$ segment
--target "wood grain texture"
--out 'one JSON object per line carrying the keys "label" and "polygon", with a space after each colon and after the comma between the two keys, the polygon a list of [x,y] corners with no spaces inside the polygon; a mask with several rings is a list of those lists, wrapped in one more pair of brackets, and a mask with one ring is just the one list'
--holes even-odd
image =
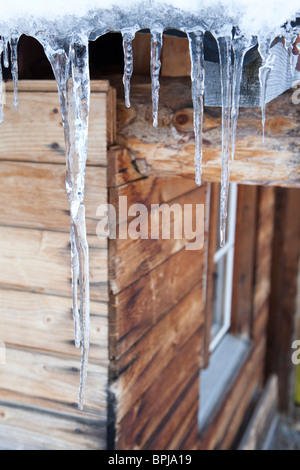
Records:
{"label": "wood grain texture", "polygon": [[115,393],[116,398],[120,403],[116,420],[121,421],[125,415],[129,412],[131,407],[150,386],[158,375],[166,368],[178,351],[203,324],[203,293],[200,285],[196,285],[192,291],[182,300],[153,327],[142,339],[121,358],[117,361],[116,368],[117,381],[112,387]]}
{"label": "wood grain texture", "polygon": [[65,168],[64,139],[56,83],[52,81],[19,82],[19,111],[12,108],[12,85],[8,82],[6,89],[5,122],[0,130],[0,154],[2,213],[0,229],[0,257],[1,263],[0,286],[0,318],[1,340],[6,344],[6,365],[0,366],[0,448],[19,449],[106,449],[108,361],[108,242],[96,237],[97,206],[107,202],[107,179],[106,175],[107,145],[113,145],[116,131],[115,94],[107,82],[92,83],[88,163],[86,175],[86,191],[87,227],[90,257],[91,303],[91,347],[87,389],[84,411],[80,413],[77,408],[80,364],[80,351],[74,347],[74,329],[71,308],[71,285],[69,223],[69,206],[65,190]]}
{"label": "wood grain texture", "polygon": [[[66,297],[59,297],[51,295],[43,295],[31,292],[1,289],[0,294],[1,301],[0,308],[0,339],[7,345],[46,351],[52,353],[80,358],[80,351],[74,347],[74,334],[71,299]],[[108,308],[107,302],[91,302],[91,336],[90,359],[104,364],[108,364],[108,320],[107,316]]]}
{"label": "wood grain texture", "polygon": [[[7,225],[69,232],[70,218],[69,204],[65,188],[65,165],[32,163],[0,161],[0,178],[2,206],[1,212],[2,216],[1,225]],[[98,205],[107,203],[106,176],[106,169],[99,167],[88,167],[86,173],[86,181],[85,198],[87,233],[96,235],[96,227],[99,220],[96,215]]]}
{"label": "wood grain texture", "polygon": [[[224,449],[229,449],[234,439],[250,401],[251,397],[262,381],[263,363],[263,359],[265,351],[265,341],[262,340],[252,352],[245,362],[242,368],[237,375],[231,382],[223,401],[219,404],[219,412],[215,414],[206,430],[200,438],[198,442],[198,449],[203,450]],[[235,418],[238,411],[239,414],[236,420]]]}
{"label": "wood grain texture", "polygon": [[105,421],[94,421],[86,420],[80,417],[67,418],[56,414],[38,411],[26,408],[17,408],[13,405],[0,403],[0,450],[100,450],[105,449],[106,445],[105,428]]}
{"label": "wood grain texture", "polygon": [[[122,102],[117,106],[122,108],[122,119],[118,120],[118,133],[117,140],[120,145],[126,148],[133,154],[140,173],[144,175],[161,175],[172,174],[183,175],[194,178],[194,153],[193,114],[191,102],[190,80],[186,78],[162,79],[160,93],[159,123],[157,128],[152,127],[151,97],[150,86],[141,77],[132,82],[131,93],[132,108],[127,113],[127,118],[124,119],[124,108]],[[266,134],[265,145],[262,144],[261,115],[259,108],[241,108],[238,124],[235,161],[230,162],[231,181],[245,184],[299,187],[299,162],[297,157],[299,148],[299,126],[297,116],[297,106],[292,104],[292,92],[286,92],[267,105],[266,120]],[[203,181],[210,182],[220,181],[221,171],[221,110],[207,107],[204,114],[203,165]],[[119,84],[115,78],[114,83]]]}
{"label": "wood grain texture", "polygon": [[214,302],[214,279],[215,267],[214,256],[217,249],[217,233],[219,225],[219,196],[220,198],[219,184],[215,183],[210,185],[210,194],[209,217],[208,245],[207,264],[207,281],[206,296],[205,319],[204,351],[203,364],[203,368],[209,367],[210,357],[211,329],[213,320]]}
{"label": "wood grain texture", "polygon": [[257,188],[239,184],[238,189],[237,218],[236,221],[235,246],[235,255],[233,279],[232,313],[231,322],[231,331],[235,334],[250,337],[251,320],[253,305],[253,281],[255,265],[255,258],[256,240],[257,232],[256,228],[257,206]]}
{"label": "wood grain texture", "polygon": [[1,383],[0,394],[0,402],[7,401],[20,405],[47,410],[70,416],[85,417],[101,420],[106,420],[106,397],[107,375],[107,365],[103,365],[90,361],[87,387],[85,397],[85,407],[83,412],[78,410],[78,395],[80,362],[79,358],[51,354],[41,351],[17,348],[8,346],[6,350],[6,364],[0,366],[0,379]]}
{"label": "wood grain texture", "polygon": [[110,307],[110,339],[111,355],[117,360],[137,342],[143,337],[145,333],[155,325],[170,309],[184,298],[190,290],[202,280],[202,286],[198,287],[202,290],[204,285],[205,265],[202,253],[193,252],[183,249],[169,258],[153,270],[115,296],[111,296]]}
{"label": "wood grain texture", "polygon": [[[194,422],[198,400],[198,378],[203,352],[204,292],[206,264],[206,250],[186,251],[187,240],[174,240],[172,236],[170,240],[148,239],[109,240],[110,327],[109,347],[110,355],[110,395],[112,402],[115,435],[113,444],[118,449],[151,449],[178,448],[186,438]],[[153,204],[172,203],[189,204],[209,204],[209,193],[205,186],[196,190],[194,182],[176,177],[162,178],[142,178],[135,165],[135,155],[117,148],[112,150],[112,158],[108,161],[109,201],[118,207],[120,196],[126,196],[128,205],[139,202],[149,208]],[[120,224],[126,226],[132,220],[118,208],[117,213],[120,217]]]}
{"label": "wood grain texture", "polygon": [[[148,231],[144,235],[149,238],[133,240],[129,238],[123,239],[110,240],[109,244],[110,256],[109,260],[110,282],[110,287],[113,293],[116,294],[158,266],[165,260],[185,247],[189,241],[184,235],[184,229],[182,238],[175,239],[173,230],[174,228],[174,221],[171,217],[171,240],[160,239],[154,240],[150,238],[150,229],[156,225],[151,224],[151,213],[143,215],[145,222],[148,221]],[[150,204],[151,200],[156,204],[161,204],[168,201],[170,207],[174,204],[178,204],[183,212],[184,204],[188,205],[186,210],[195,210],[195,204],[205,204],[207,195],[205,186],[199,188],[170,200],[164,194],[163,185],[163,180],[158,186],[161,197],[156,199],[157,193],[155,190],[150,192],[151,186],[153,189],[153,182],[149,188],[147,184],[142,181],[139,187],[139,193],[134,189],[133,194],[143,194],[138,200],[145,203],[145,198],[149,197],[147,204]],[[110,192],[110,203],[119,201],[118,197],[123,194],[128,194],[127,202],[129,207],[131,200],[130,190],[122,187],[122,191],[114,192]],[[197,225],[197,238],[204,240],[204,233],[205,227],[203,221]],[[123,227],[126,229],[131,222],[127,220],[126,214],[121,213],[124,218]],[[160,217],[159,224],[160,231],[162,226],[162,217]],[[157,208],[156,213],[160,214]],[[171,192],[174,194],[173,187]],[[137,187],[138,181],[134,187]]]}
{"label": "wood grain texture", "polygon": [[295,321],[297,313],[297,298],[300,248],[299,242],[300,234],[300,226],[299,207],[300,195],[299,190],[288,190],[277,188],[275,203],[275,224],[274,241],[272,257],[272,270],[271,283],[272,289],[270,299],[270,320],[268,326],[268,354],[267,369],[268,373],[277,373],[279,378],[279,403],[280,409],[287,411],[291,405],[291,398],[294,394],[293,381],[293,376],[295,369],[291,361],[291,345],[297,334],[295,330]]}
{"label": "wood grain texture", "polygon": [[[55,81],[35,81],[19,82],[19,109],[13,108],[13,93],[8,90],[12,87],[7,84],[6,101],[4,108],[5,120],[0,129],[0,160],[11,160],[59,163],[65,163],[65,147],[59,100]],[[107,114],[111,114],[111,102],[114,98],[106,81],[103,85],[99,82],[92,85],[90,117],[89,122],[88,164],[106,165],[106,152],[107,140],[112,144],[114,131],[111,129],[112,123],[116,120],[110,119],[110,127],[107,129]]]}
{"label": "wood grain texture", "polygon": [[[37,292],[67,296],[72,296],[71,283],[69,234],[61,232],[34,230],[0,226],[0,257],[1,261],[0,286]],[[108,278],[107,267],[107,256],[106,241],[102,241],[96,237],[88,237],[90,256],[90,269],[91,299],[104,301],[108,299],[107,282]]]}

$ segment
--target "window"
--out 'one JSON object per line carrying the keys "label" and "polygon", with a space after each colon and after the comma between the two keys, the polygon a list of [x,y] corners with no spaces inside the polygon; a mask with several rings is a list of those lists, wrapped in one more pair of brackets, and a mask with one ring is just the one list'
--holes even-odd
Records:
{"label": "window", "polygon": [[250,342],[235,335],[231,332],[232,302],[234,262],[235,240],[238,188],[236,184],[231,184],[230,186],[226,235],[226,244],[220,249],[220,235],[219,210],[217,206],[219,199],[219,194],[216,199],[217,188],[214,186],[214,201],[212,206],[210,226],[211,232],[209,262],[211,267],[209,276],[210,290],[209,315],[212,324],[208,328],[207,350],[209,357],[209,364],[207,368],[201,371],[200,384],[200,395],[199,422],[200,432],[204,429],[220,405],[231,382],[248,356]]}
{"label": "window", "polygon": [[230,184],[227,226],[227,239],[226,244],[221,248],[217,248],[220,246],[219,229],[217,231],[217,247],[214,256],[214,261],[215,265],[214,274],[213,307],[213,313],[211,335],[210,352],[214,351],[229,330],[231,322],[231,310],[232,290],[234,254],[237,199],[237,184]]}

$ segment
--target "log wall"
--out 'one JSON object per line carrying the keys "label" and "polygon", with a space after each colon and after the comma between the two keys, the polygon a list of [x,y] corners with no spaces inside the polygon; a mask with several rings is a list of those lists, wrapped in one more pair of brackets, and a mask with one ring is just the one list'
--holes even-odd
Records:
{"label": "log wall", "polygon": [[99,204],[107,202],[106,148],[113,138],[113,94],[107,82],[98,82],[92,85],[91,111],[86,193],[87,228],[91,257],[91,343],[90,362],[84,412],[77,411],[80,362],[80,353],[74,346],[72,313],[69,226],[69,207],[64,185],[65,170],[64,140],[56,82],[20,82],[19,110],[12,109],[13,96],[9,84],[6,95],[5,121],[0,128],[0,172],[1,202],[0,243],[0,340],[6,344],[6,364],[0,366],[0,448],[20,449],[102,449],[106,447],[108,355],[108,243],[96,238],[96,211]]}

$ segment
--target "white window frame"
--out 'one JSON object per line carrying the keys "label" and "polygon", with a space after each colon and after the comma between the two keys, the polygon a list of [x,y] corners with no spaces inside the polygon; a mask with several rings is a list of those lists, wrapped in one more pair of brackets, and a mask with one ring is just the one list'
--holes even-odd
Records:
{"label": "white window frame", "polygon": [[231,324],[232,297],[233,281],[234,255],[236,219],[237,201],[237,195],[238,189],[236,183],[231,183],[228,209],[227,236],[227,240],[224,246],[218,250],[216,252],[214,256],[214,264],[218,263],[223,257],[227,257],[226,263],[225,274],[224,272],[225,285],[223,301],[223,323],[214,337],[212,338],[209,349],[210,353],[212,353],[220,343],[230,328]]}

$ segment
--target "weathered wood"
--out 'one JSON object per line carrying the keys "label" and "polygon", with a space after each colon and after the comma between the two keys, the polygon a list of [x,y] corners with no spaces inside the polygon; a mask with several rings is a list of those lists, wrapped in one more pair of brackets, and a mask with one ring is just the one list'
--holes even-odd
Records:
{"label": "weathered wood", "polygon": [[[152,109],[150,85],[141,78],[135,78],[131,88],[131,100],[132,108],[128,112],[128,119],[124,119],[124,108],[122,113],[123,117],[118,122],[117,142],[135,155],[135,161],[141,174],[162,176],[168,174],[186,175],[194,179],[194,151],[193,114],[191,101],[190,80],[185,78],[162,79],[160,94],[159,123],[158,128],[152,126]],[[261,113],[259,108],[241,108],[238,124],[235,161],[230,162],[231,181],[243,184],[270,185],[293,187],[299,187],[299,163],[297,157],[300,131],[297,116],[297,106],[292,104],[292,92],[287,92],[267,105],[266,118],[266,132],[265,145],[262,144]],[[203,182],[220,182],[221,170],[221,110],[207,107],[204,115],[203,166]]]}
{"label": "weathered wood", "polygon": [[[34,230],[0,226],[0,257],[1,261],[0,280],[0,286],[37,292],[67,296],[72,296],[71,285],[69,234],[61,232]],[[91,299],[104,301],[108,300],[107,280],[108,282],[106,240],[102,241],[95,236],[88,236],[90,255],[90,265]]]}
{"label": "weathered wood", "polygon": [[240,425],[241,417],[233,423],[237,410],[241,410],[242,417],[249,404],[250,398],[257,387],[261,382],[262,378],[263,360],[265,349],[265,344],[263,340],[252,352],[247,359],[238,375],[232,381],[222,403],[220,403],[219,411],[214,417],[202,435],[198,444],[198,448],[202,450],[211,450],[217,448],[225,448],[222,445],[223,440],[226,439],[226,449],[230,448]]}
{"label": "weathered wood", "polygon": [[86,420],[81,417],[73,418],[72,419],[57,415],[28,408],[16,408],[14,404],[0,403],[0,450],[7,450],[104,450],[106,447],[106,421],[92,421]]}
{"label": "weathered wood", "polygon": [[183,249],[169,258],[155,269],[131,285],[116,296],[111,296],[110,305],[110,343],[111,355],[117,360],[127,351],[175,305],[182,300],[189,291],[202,280],[203,284],[200,288],[204,288],[205,263],[202,255],[187,250]]}
{"label": "weathered wood", "polygon": [[251,324],[252,307],[253,297],[253,280],[255,264],[256,233],[257,199],[257,188],[249,186],[239,185],[238,190],[237,215],[236,222],[235,245],[233,284],[231,327],[233,333],[239,335],[249,336]]}
{"label": "weathered wood", "polygon": [[78,394],[80,363],[80,358],[67,357],[56,354],[49,354],[42,351],[8,347],[6,349],[6,365],[0,365],[0,402],[7,401],[17,404],[46,410],[70,416],[77,416],[88,417],[98,420],[106,420],[106,398],[107,376],[107,366],[90,361],[87,387],[85,397],[85,407],[83,412],[78,410]]}
{"label": "weathered wood", "polygon": [[188,40],[187,38],[181,38],[170,36],[164,36],[163,41],[163,46],[161,56],[161,77],[177,77],[190,76],[191,70],[191,65]]}
{"label": "weathered wood", "polygon": [[134,166],[134,164],[128,151],[124,149],[119,146],[111,146],[108,152],[108,156],[109,164],[107,168],[107,184],[109,188],[123,185],[136,180],[142,179],[143,177],[137,170]]}
{"label": "weathered wood", "polygon": [[[65,189],[65,165],[16,162],[0,162],[0,181],[2,206],[1,213],[1,224],[13,226],[46,229],[69,232],[70,220],[70,214],[69,204]],[[96,214],[98,205],[107,203],[106,174],[106,169],[98,167],[88,167],[86,173],[86,183],[85,198],[87,233],[96,235],[96,227],[99,220]]]}
{"label": "weathered wood", "polygon": [[119,422],[128,413],[131,407],[147,389],[151,384],[156,376],[160,374],[168,365],[180,347],[185,344],[188,340],[203,324],[203,294],[200,285],[196,285],[188,295],[182,300],[168,313],[132,348],[115,363],[117,379],[116,383],[112,385],[117,400],[120,400],[117,417]]}
{"label": "weathered wood", "polygon": [[[10,83],[6,84],[6,103],[4,107],[5,121],[0,128],[0,160],[11,160],[59,163],[65,163],[65,144],[60,111],[60,107],[56,84],[54,80],[36,81],[19,81],[19,109],[13,109],[13,98],[12,87]],[[115,116],[112,120],[115,96],[107,82],[92,82],[91,106],[89,124],[88,165],[106,165],[106,149],[107,143],[112,144],[115,136]]]}
{"label": "weathered wood", "polygon": [[279,380],[279,405],[282,410],[287,410],[290,404],[291,384],[291,374],[295,372],[291,359],[292,352],[291,347],[295,332],[294,331],[295,319],[297,304],[297,280],[299,265],[300,248],[299,244],[300,232],[299,204],[300,198],[299,190],[285,190],[278,187],[276,194],[275,227],[272,262],[272,274],[271,279],[272,293],[270,299],[270,319],[268,329],[268,354],[267,369],[268,373],[277,373]]}
{"label": "weathered wood", "polygon": [[[175,448],[177,420],[173,420],[173,414],[179,403],[186,401],[188,406],[196,405],[198,409],[199,379],[199,350],[201,342],[201,332],[196,331],[191,339],[181,348],[178,351],[162,374],[156,376],[151,385],[145,392],[132,406],[129,411],[123,419],[117,426],[117,448],[122,449],[131,449],[135,446],[142,448],[156,436],[158,432],[163,431],[161,435],[165,443],[169,438],[171,447]],[[191,379],[192,383],[197,382],[197,390],[193,387],[193,395],[188,394],[191,387]],[[170,434],[168,429],[169,424],[171,428]]]}
{"label": "weathered wood", "polygon": [[253,319],[255,320],[263,305],[265,304],[269,297],[271,289],[271,268],[272,248],[274,229],[274,188],[259,188],[258,197],[257,231],[257,238],[256,253],[253,301]]}
{"label": "weathered wood", "polygon": [[271,376],[266,385],[262,395],[257,403],[254,414],[246,430],[239,446],[239,450],[263,450],[263,445],[269,430],[271,424],[277,412],[278,398],[278,378],[275,376]]}
{"label": "weathered wood", "polygon": [[[80,358],[80,350],[75,348],[71,298],[66,298],[21,291],[1,289],[0,294],[1,301],[0,308],[0,339],[7,345],[42,350],[53,353]],[[90,359],[108,364],[108,304],[101,302],[91,302],[91,334]]]}
{"label": "weathered wood", "polygon": [[210,194],[209,217],[209,229],[208,233],[209,237],[208,242],[207,269],[207,286],[206,297],[205,320],[204,352],[204,357],[203,368],[208,367],[210,359],[211,330],[213,318],[214,298],[214,277],[215,267],[214,256],[217,249],[217,232],[219,224],[219,185],[216,183],[210,185]]}
{"label": "weathered wood", "polygon": [[[171,220],[171,239],[167,241],[163,239],[154,240],[150,238],[131,240],[130,238],[122,239],[110,240],[109,246],[110,254],[109,264],[110,276],[110,287],[113,293],[116,294],[155,268],[169,257],[179,251],[187,245],[188,241],[184,236],[180,239],[174,239],[173,226],[174,228],[174,220]],[[171,201],[164,197],[163,189],[161,193],[163,199],[158,203],[169,202],[170,206],[173,204],[187,205],[187,209],[195,208],[195,204],[205,204],[207,199],[206,186],[202,187],[176,198]],[[197,238],[204,240],[204,229],[203,222],[197,228]],[[115,201],[117,205],[119,200],[115,195],[110,194],[110,202]],[[143,220],[148,220],[148,227],[151,228],[150,219],[151,215],[146,214]],[[125,213],[124,217],[123,228],[128,227],[128,221]],[[127,201],[129,206],[130,202],[130,193]],[[161,227],[162,221],[160,216],[159,227]],[[140,191],[142,191],[142,181],[140,187]],[[121,196],[121,191],[116,194]],[[142,204],[143,199],[139,198]],[[155,191],[150,193],[155,195]],[[152,200],[157,204],[157,200]],[[150,236],[148,233],[144,236]],[[160,184],[160,192],[162,187]]]}

